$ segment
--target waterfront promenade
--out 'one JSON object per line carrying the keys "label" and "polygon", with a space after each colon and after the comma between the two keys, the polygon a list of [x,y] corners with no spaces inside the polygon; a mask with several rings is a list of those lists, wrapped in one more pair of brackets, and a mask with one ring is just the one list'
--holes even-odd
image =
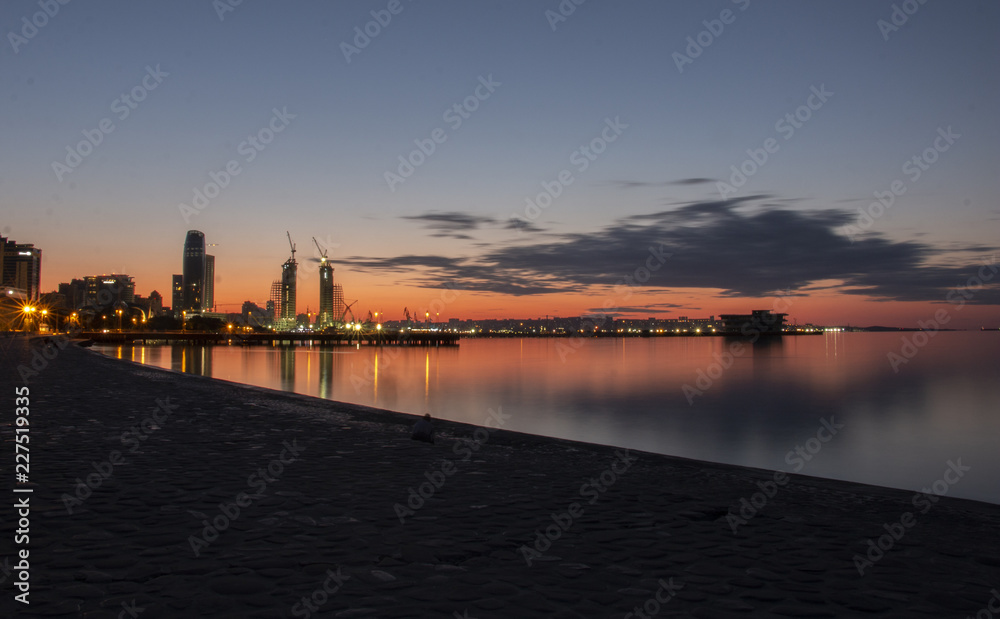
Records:
{"label": "waterfront promenade", "polygon": [[27,385],[30,392],[30,607],[14,602],[15,557],[8,555],[17,521],[10,499],[0,511],[4,540],[0,617],[116,617],[129,608],[140,617],[627,617],[965,617],[987,608],[1000,584],[1000,506],[942,497],[920,510],[912,492],[799,476],[779,480],[774,473],[496,430],[508,415],[531,414],[497,406],[481,411],[482,428],[437,420],[438,441],[432,445],[408,440],[414,417],[133,365],[70,345],[44,348],[41,342],[1,336],[5,408],[2,427],[4,487],[14,488],[14,388]]}

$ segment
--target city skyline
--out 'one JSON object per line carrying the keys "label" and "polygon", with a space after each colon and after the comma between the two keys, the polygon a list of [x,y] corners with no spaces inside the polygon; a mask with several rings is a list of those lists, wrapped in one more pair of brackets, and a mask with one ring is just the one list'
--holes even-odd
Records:
{"label": "city skyline", "polygon": [[[21,30],[39,9],[35,1],[7,4],[0,19],[7,43],[0,52],[12,92],[2,126],[13,147],[3,150],[5,215],[0,234],[45,250],[42,291],[90,273],[129,273],[144,296],[153,290],[171,299],[172,275],[181,271],[178,248],[187,230],[200,229],[215,245],[215,306],[233,313],[248,299],[263,306],[288,254],[286,229],[299,247],[297,313],[320,311],[316,239],[328,252],[336,281],[363,314],[370,309],[399,320],[403,310],[443,303],[442,318],[569,316],[605,311],[630,317],[725,314],[772,307],[779,298],[799,323],[913,325],[934,315],[957,287],[969,295],[949,326],[971,328],[998,323],[996,264],[1000,187],[990,165],[1000,159],[1000,126],[992,110],[1000,86],[991,66],[1000,46],[991,33],[1000,13],[993,3],[918,4],[847,2],[833,6],[739,1],[694,5],[576,5],[570,13],[557,2],[422,6],[408,3],[299,4],[294,8],[243,4],[228,10],[193,2],[157,7],[64,5],[28,38]],[[261,37],[286,43],[262,49]]]}

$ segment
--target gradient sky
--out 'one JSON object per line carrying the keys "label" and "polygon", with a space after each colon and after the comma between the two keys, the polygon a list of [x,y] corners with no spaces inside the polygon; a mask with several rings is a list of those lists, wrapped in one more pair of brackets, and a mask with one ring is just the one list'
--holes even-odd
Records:
{"label": "gradient sky", "polygon": [[[462,290],[440,318],[568,316],[604,308],[632,316],[699,316],[774,306],[776,294],[790,295],[779,305],[799,322],[912,325],[943,308],[960,328],[1000,324],[1000,277],[993,277],[962,306],[946,303],[947,294],[996,258],[1000,226],[1000,122],[997,117],[1000,7],[996,2],[783,1],[585,2],[563,21],[553,21],[559,1],[399,3],[401,10],[347,61],[343,47],[393,2],[244,2],[222,15],[209,0],[70,2],[36,29],[24,26],[41,10],[37,1],[7,0],[0,8],[0,73],[4,84],[0,165],[1,234],[43,248],[42,290],[84,275],[125,271],[144,295],[155,289],[168,298],[187,229],[203,230],[217,260],[216,296],[220,311],[236,311],[245,299],[263,303],[289,252],[285,232],[290,230],[302,260],[298,311],[319,305],[312,236],[328,247],[347,298],[393,319],[440,298],[446,283]],[[241,173],[187,222],[179,210],[233,160]],[[385,175],[439,127],[444,138],[407,179],[390,187]],[[52,169],[106,117],[115,126],[71,172]],[[527,226],[510,221],[565,170],[574,178]],[[250,162],[241,144],[271,122],[275,108],[295,116]],[[773,153],[733,192],[719,185],[770,139]],[[670,255],[642,286],[614,288],[646,263],[650,246]],[[125,117],[120,99],[159,66],[161,81]],[[625,126],[583,170],[579,152],[617,119]],[[707,23],[719,32],[691,63],[676,65]],[[446,111],[494,83],[460,125]],[[868,206],[895,181],[903,191],[885,211]],[[824,90],[798,129],[781,120]],[[914,179],[911,159],[930,149],[935,160]],[[891,32],[894,6],[917,10]],[[881,215],[859,227],[859,208]]]}

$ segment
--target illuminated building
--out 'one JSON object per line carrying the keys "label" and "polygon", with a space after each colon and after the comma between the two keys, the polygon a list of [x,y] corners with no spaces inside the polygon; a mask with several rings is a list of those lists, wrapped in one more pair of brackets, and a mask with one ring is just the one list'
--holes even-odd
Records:
{"label": "illuminated building", "polygon": [[184,291],[183,278],[183,274],[172,274],[172,312],[175,318],[181,318],[181,311],[183,307],[183,295]]}
{"label": "illuminated building", "polygon": [[15,289],[21,292],[27,300],[37,300],[39,296],[41,258],[42,250],[37,248],[32,244],[19,244],[4,237],[0,237],[0,273],[2,286],[6,288]]}
{"label": "illuminated building", "polygon": [[184,247],[182,267],[183,271],[183,301],[181,309],[189,314],[201,312],[208,309],[205,303],[206,267],[206,249],[204,233],[196,230],[190,230],[187,234]]}
{"label": "illuminated building", "polygon": [[282,264],[282,273],[280,287],[280,305],[278,309],[280,316],[283,325],[294,325],[296,318],[296,286],[297,264],[293,257]]}

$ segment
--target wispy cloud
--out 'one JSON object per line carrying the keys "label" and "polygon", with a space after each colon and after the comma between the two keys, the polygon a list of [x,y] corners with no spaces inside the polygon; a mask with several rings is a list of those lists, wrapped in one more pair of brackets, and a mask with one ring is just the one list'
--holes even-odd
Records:
{"label": "wispy cloud", "polygon": [[400,217],[404,219],[422,222],[425,228],[437,231],[430,236],[437,237],[448,237],[465,240],[474,238],[463,232],[475,230],[481,226],[498,223],[495,218],[454,211],[445,212],[431,211],[420,215],[404,216]]}
{"label": "wispy cloud", "polygon": [[610,181],[611,184],[623,189],[630,189],[651,187],[683,186],[705,184],[715,182],[714,179],[697,177],[692,178],[687,178],[670,181],[647,181],[625,180],[614,180]]}

